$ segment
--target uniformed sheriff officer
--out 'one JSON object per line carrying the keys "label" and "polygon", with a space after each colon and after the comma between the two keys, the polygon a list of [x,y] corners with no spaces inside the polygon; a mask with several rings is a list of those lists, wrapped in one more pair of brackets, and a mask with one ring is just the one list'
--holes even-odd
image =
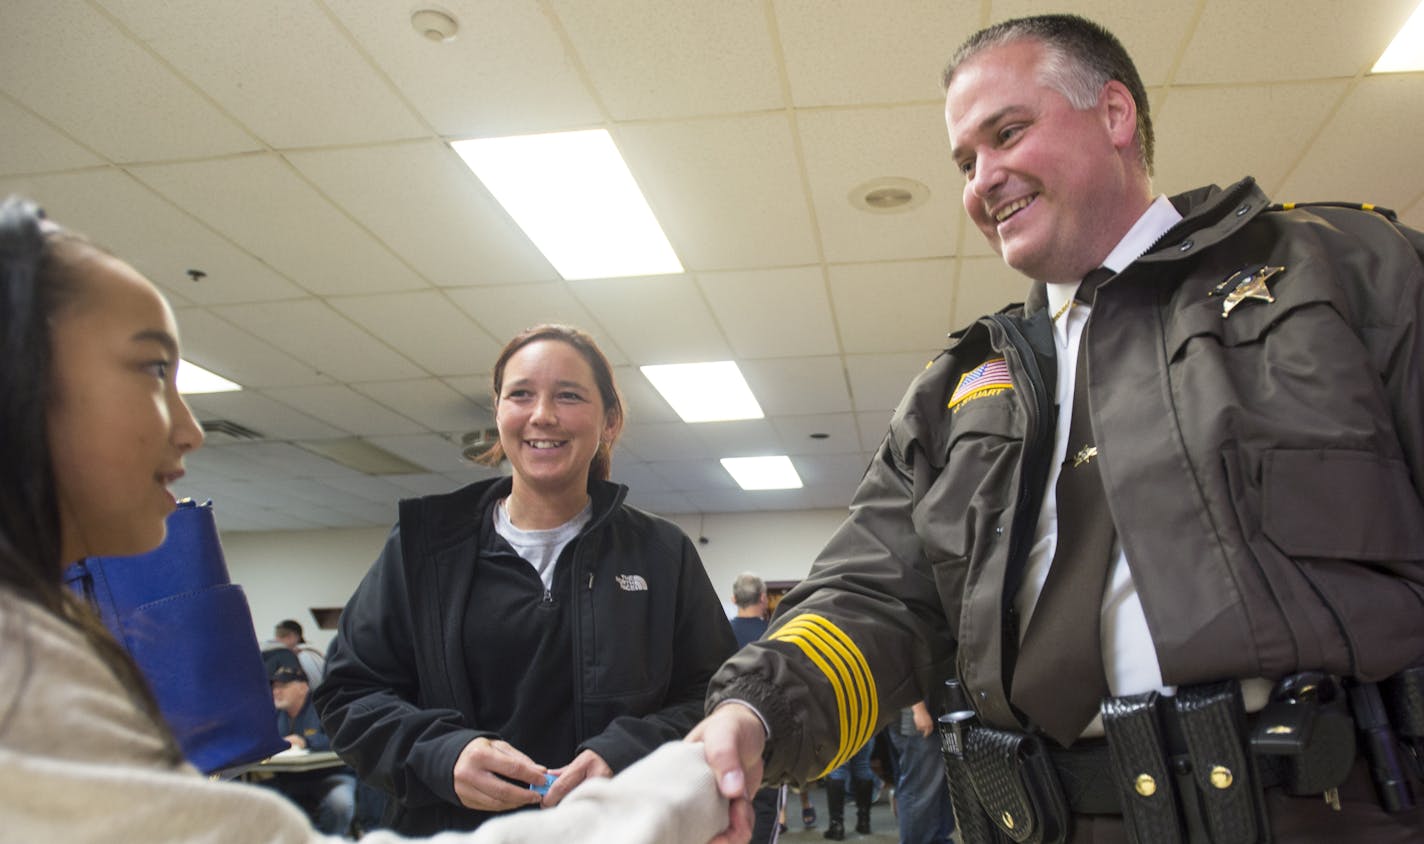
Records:
{"label": "uniformed sheriff officer", "polygon": [[967,213],[1005,262],[1034,282],[1028,301],[970,324],[909,388],[842,524],[803,583],[784,600],[768,636],[729,659],[711,683],[708,717],[694,731],[733,806],[726,841],[747,840],[750,793],[761,779],[812,781],[838,765],[900,709],[954,677],[960,701],[945,722],[951,776],[963,840],[1192,842],[1421,841],[1424,825],[1410,789],[1419,785],[1412,748],[1424,729],[1418,707],[1424,651],[1424,344],[1424,236],[1371,207],[1273,205],[1251,179],[1167,198],[1152,191],[1153,134],[1147,95],[1130,57],[1112,34],[1083,18],[1055,15],[1008,21],[973,35],[945,71],[947,125]]}

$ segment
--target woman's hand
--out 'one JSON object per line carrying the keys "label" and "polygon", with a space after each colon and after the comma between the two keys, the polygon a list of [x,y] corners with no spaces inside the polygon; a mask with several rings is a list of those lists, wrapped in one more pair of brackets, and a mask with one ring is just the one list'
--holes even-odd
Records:
{"label": "woman's hand", "polygon": [[545,769],[503,740],[481,737],[473,740],[463,748],[453,770],[454,787],[461,804],[467,808],[484,811],[504,811],[540,802],[540,795],[528,787],[506,781],[502,777],[530,784],[543,784]]}
{"label": "woman's hand", "polygon": [[550,808],[556,805],[571,791],[585,780],[592,778],[608,778],[613,776],[612,770],[596,752],[586,749],[567,765],[550,771],[558,777],[550,787],[542,802],[543,808]]}

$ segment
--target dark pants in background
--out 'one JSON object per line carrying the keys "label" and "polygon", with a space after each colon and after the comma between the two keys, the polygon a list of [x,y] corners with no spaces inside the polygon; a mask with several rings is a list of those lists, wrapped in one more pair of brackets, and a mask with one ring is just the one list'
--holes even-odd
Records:
{"label": "dark pants in background", "polygon": [[305,811],[319,831],[325,834],[345,836],[349,833],[355,813],[356,778],[351,769],[343,767],[307,772],[281,773],[262,783],[281,792]]}
{"label": "dark pants in background", "polygon": [[766,844],[772,840],[779,823],[779,812],[781,796],[781,788],[762,788],[754,795],[753,804],[755,818],[751,844]]}

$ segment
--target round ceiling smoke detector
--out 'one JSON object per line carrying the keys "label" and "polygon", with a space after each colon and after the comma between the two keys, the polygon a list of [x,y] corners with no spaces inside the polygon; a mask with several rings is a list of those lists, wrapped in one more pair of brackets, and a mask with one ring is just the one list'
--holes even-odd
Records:
{"label": "round ceiling smoke detector", "polygon": [[923,184],[910,179],[895,177],[882,177],[860,184],[849,192],[848,197],[851,204],[858,209],[876,214],[898,213],[910,210],[924,203],[929,198],[929,188]]}
{"label": "round ceiling smoke detector", "polygon": [[411,25],[416,32],[427,39],[436,42],[447,42],[454,39],[458,31],[459,26],[457,21],[448,13],[435,9],[423,9],[413,13],[411,19]]}

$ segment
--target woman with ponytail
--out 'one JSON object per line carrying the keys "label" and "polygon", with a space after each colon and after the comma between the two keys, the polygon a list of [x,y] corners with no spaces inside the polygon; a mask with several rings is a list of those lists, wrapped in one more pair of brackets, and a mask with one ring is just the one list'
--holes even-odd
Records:
{"label": "woman with ponytail", "polygon": [[332,745],[361,775],[394,796],[394,828],[409,834],[472,828],[498,812],[555,804],[583,781],[613,775],[669,740],[680,738],[700,719],[708,678],[736,646],[727,620],[692,542],[674,524],[623,503],[627,488],[609,481],[612,452],[625,418],[609,362],[587,334],[565,326],[541,324],[508,342],[493,368],[493,398],[499,441],[483,457],[492,466],[508,460],[511,476],[476,483],[454,492],[401,502],[399,524],[343,613],[316,701]]}

